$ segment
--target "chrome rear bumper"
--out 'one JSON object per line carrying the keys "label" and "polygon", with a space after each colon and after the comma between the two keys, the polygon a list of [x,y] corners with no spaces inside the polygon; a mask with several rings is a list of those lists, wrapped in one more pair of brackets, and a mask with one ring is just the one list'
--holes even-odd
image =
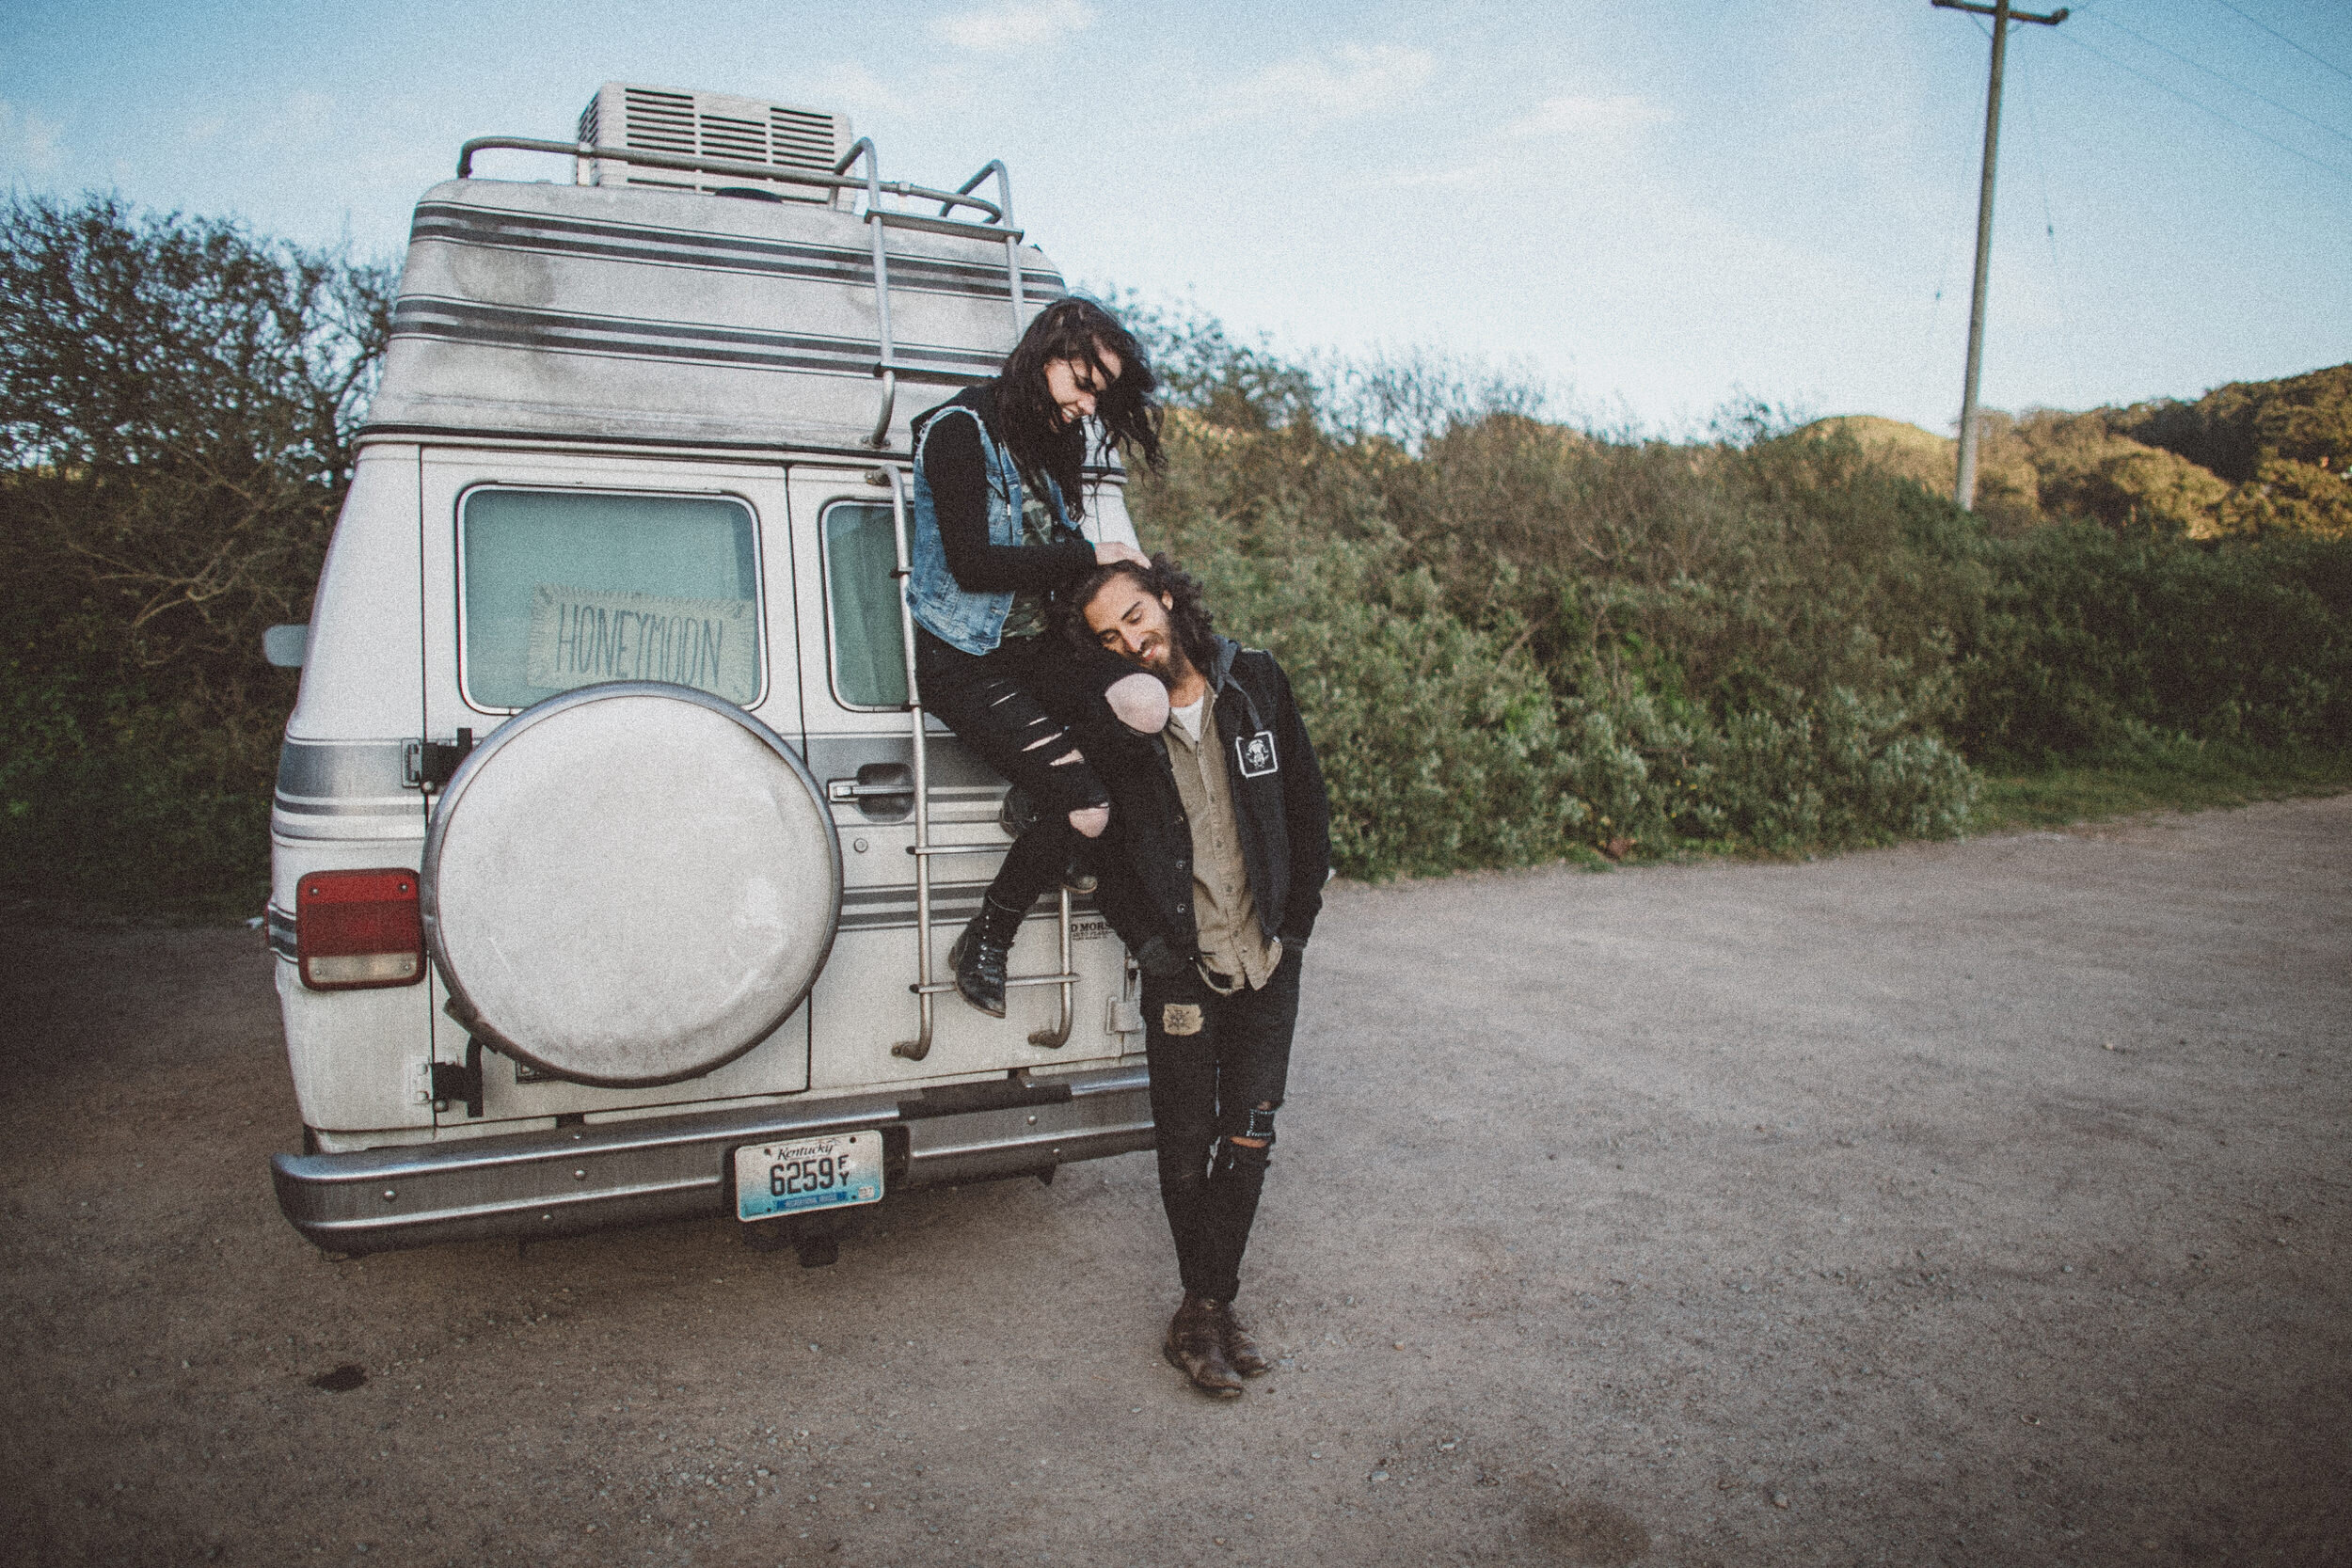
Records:
{"label": "chrome rear bumper", "polygon": [[840,1131],[882,1129],[893,1156],[891,1190],[1017,1174],[1153,1147],[1148,1071],[1131,1066],[1044,1080],[961,1085],[912,1095],[786,1104],[342,1153],[274,1156],[271,1167],[281,1212],[308,1240],[331,1252],[360,1254],[453,1241],[554,1236],[651,1221],[731,1212],[731,1150],[740,1145]]}

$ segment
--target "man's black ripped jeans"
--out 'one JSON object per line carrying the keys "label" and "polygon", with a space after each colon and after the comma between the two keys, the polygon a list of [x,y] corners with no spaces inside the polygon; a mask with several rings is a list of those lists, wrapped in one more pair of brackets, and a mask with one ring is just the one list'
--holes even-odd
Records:
{"label": "man's black ripped jeans", "polygon": [[1005,778],[1025,791],[1039,809],[1039,820],[1009,849],[991,894],[1007,907],[1025,910],[1058,879],[1083,838],[1069,822],[1070,812],[1109,803],[1109,793],[1085,760],[1053,766],[1074,748],[1083,752],[1082,728],[1111,721],[1102,696],[1108,684],[1135,673],[1106,660],[1086,660],[1055,638],[1008,639],[985,656],[965,654],[919,626],[915,628],[917,681],[923,705]]}
{"label": "man's black ripped jeans", "polygon": [[[1161,1189],[1185,1291],[1230,1303],[1238,1291],[1240,1264],[1260,1198],[1274,1140],[1274,1115],[1284,1098],[1290,1045],[1299,1001],[1303,952],[1287,952],[1264,987],[1219,996],[1189,966],[1165,979],[1145,975],[1142,990]],[[1263,1147],[1234,1143],[1235,1137],[1263,1141]]]}

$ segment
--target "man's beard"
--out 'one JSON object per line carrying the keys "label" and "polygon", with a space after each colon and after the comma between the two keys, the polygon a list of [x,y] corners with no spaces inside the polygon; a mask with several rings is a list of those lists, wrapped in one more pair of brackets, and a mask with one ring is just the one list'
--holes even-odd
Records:
{"label": "man's beard", "polygon": [[1134,661],[1138,669],[1152,675],[1172,690],[1191,673],[1192,666],[1171,630],[1162,641],[1167,656],[1157,666],[1138,658]]}

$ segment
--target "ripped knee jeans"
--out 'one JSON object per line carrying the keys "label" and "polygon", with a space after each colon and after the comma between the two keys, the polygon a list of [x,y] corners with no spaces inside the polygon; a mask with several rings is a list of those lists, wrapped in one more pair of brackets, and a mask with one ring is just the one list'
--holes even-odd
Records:
{"label": "ripped knee jeans", "polygon": [[1144,977],[1143,998],[1161,1191],[1184,1291],[1230,1303],[1239,1291],[1239,1273],[1271,1160],[1299,998],[1301,953],[1287,953],[1264,987],[1219,996],[1189,967],[1168,978]]}
{"label": "ripped knee jeans", "polygon": [[1075,720],[1087,704],[1102,702],[1103,666],[1081,664],[1072,651],[1051,638],[1009,639],[987,655],[967,654],[917,627],[917,676],[923,705],[996,771],[1026,792],[1039,810],[1039,821],[1013,845],[990,889],[990,897],[1004,907],[1026,911],[1040,894],[1057,880],[1082,839],[1070,815],[1107,807],[1110,794],[1084,758],[1066,761],[1077,748]]}

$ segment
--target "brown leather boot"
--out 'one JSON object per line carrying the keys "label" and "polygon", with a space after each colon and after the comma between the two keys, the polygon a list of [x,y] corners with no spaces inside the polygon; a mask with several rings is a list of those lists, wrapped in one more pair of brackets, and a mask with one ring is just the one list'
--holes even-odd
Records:
{"label": "brown leather boot", "polygon": [[1222,1348],[1231,1366],[1243,1378],[1252,1378],[1265,1374],[1272,1365],[1253,1338],[1239,1321],[1231,1303],[1214,1303]]}
{"label": "brown leather boot", "polygon": [[1187,1293],[1169,1324],[1162,1353],[1170,1365],[1185,1374],[1197,1387],[1219,1399],[1238,1398],[1244,1387],[1225,1351],[1217,1305],[1207,1297]]}

